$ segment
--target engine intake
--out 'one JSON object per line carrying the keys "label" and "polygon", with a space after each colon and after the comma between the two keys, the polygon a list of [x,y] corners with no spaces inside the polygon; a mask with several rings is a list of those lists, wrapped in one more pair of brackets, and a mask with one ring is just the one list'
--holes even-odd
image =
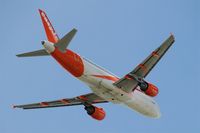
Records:
{"label": "engine intake", "polygon": [[150,83],[148,83],[144,81],[145,82],[139,83],[139,85],[141,90],[146,94],[152,97],[158,96],[157,95],[159,91],[158,88],[154,85]]}
{"label": "engine intake", "polygon": [[95,106],[91,105],[87,106],[86,105],[84,109],[88,112],[86,113],[91,116],[93,118],[97,120],[103,120],[104,119],[106,114],[104,110],[102,109],[104,108],[99,108]]}

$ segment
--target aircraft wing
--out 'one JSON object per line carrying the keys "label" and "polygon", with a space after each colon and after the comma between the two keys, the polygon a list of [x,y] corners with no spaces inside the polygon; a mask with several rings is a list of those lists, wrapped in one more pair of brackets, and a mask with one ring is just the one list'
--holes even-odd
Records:
{"label": "aircraft wing", "polygon": [[68,98],[52,101],[46,101],[38,103],[27,104],[21,105],[14,105],[13,108],[31,109],[44,108],[58,107],[67,106],[82,105],[86,103],[92,104],[103,103],[109,102],[101,98],[95,94],[94,93],[90,93],[88,94],[83,95],[76,97],[72,98]]}
{"label": "aircraft wing", "polygon": [[138,81],[146,77],[149,73],[154,67],[162,57],[167,51],[174,42],[174,36],[172,35],[170,35],[168,39],[167,39],[155,50],[141,63],[132,71],[122,78],[113,84],[115,85],[123,90],[127,92],[130,92],[134,90],[138,85]]}

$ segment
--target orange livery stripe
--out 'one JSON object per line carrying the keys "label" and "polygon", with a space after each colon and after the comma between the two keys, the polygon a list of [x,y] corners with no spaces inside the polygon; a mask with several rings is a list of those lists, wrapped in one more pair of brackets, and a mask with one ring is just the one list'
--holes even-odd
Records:
{"label": "orange livery stripe", "polygon": [[113,76],[105,75],[90,75],[92,76],[104,79],[110,80],[115,82],[120,79],[118,78]]}

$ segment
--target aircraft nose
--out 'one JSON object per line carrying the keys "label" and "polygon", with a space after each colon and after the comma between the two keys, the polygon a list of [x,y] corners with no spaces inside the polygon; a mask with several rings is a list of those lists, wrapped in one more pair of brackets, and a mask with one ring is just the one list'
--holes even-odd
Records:
{"label": "aircraft nose", "polygon": [[155,107],[154,110],[153,114],[151,115],[155,118],[160,118],[161,116],[161,115],[159,107]]}
{"label": "aircraft nose", "polygon": [[161,116],[161,115],[160,111],[157,111],[155,117],[156,118],[160,118]]}

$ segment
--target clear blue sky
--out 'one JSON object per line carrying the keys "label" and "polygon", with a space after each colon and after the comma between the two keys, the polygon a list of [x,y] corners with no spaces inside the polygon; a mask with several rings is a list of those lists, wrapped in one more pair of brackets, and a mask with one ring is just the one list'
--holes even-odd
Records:
{"label": "clear blue sky", "polygon": [[[200,56],[200,48],[199,44],[200,28],[199,23],[200,3],[196,0],[155,0],[151,1],[147,0],[108,0],[76,0],[26,1],[28,0],[21,1],[1,0],[0,7],[0,35],[1,40],[0,47],[1,51],[0,56],[1,63],[0,68],[0,132],[3,133],[106,133],[154,133],[159,132],[163,133],[176,132],[186,133],[191,132],[199,132],[200,128],[199,120],[200,118],[200,89],[199,85],[200,81],[200,64],[199,60]],[[98,105],[105,109],[107,113],[107,118],[103,121],[99,122],[92,119],[87,115],[82,106],[35,110],[15,110],[11,108],[11,104],[20,104],[71,97],[81,94],[90,92],[89,88],[71,76],[54,61],[51,57],[31,58],[18,59],[14,54],[39,49],[42,47],[40,41],[46,39],[38,11],[38,7],[46,11],[55,29],[60,37],[73,28],[76,27],[78,31],[69,48],[90,59],[121,77],[132,69],[137,65],[153,50],[158,46],[173,32],[176,38],[176,42],[166,55],[149,75],[146,80],[159,86],[160,92],[156,99],[161,107],[162,117],[159,119],[152,119],[144,117],[123,106],[108,104],[104,104]]]}

